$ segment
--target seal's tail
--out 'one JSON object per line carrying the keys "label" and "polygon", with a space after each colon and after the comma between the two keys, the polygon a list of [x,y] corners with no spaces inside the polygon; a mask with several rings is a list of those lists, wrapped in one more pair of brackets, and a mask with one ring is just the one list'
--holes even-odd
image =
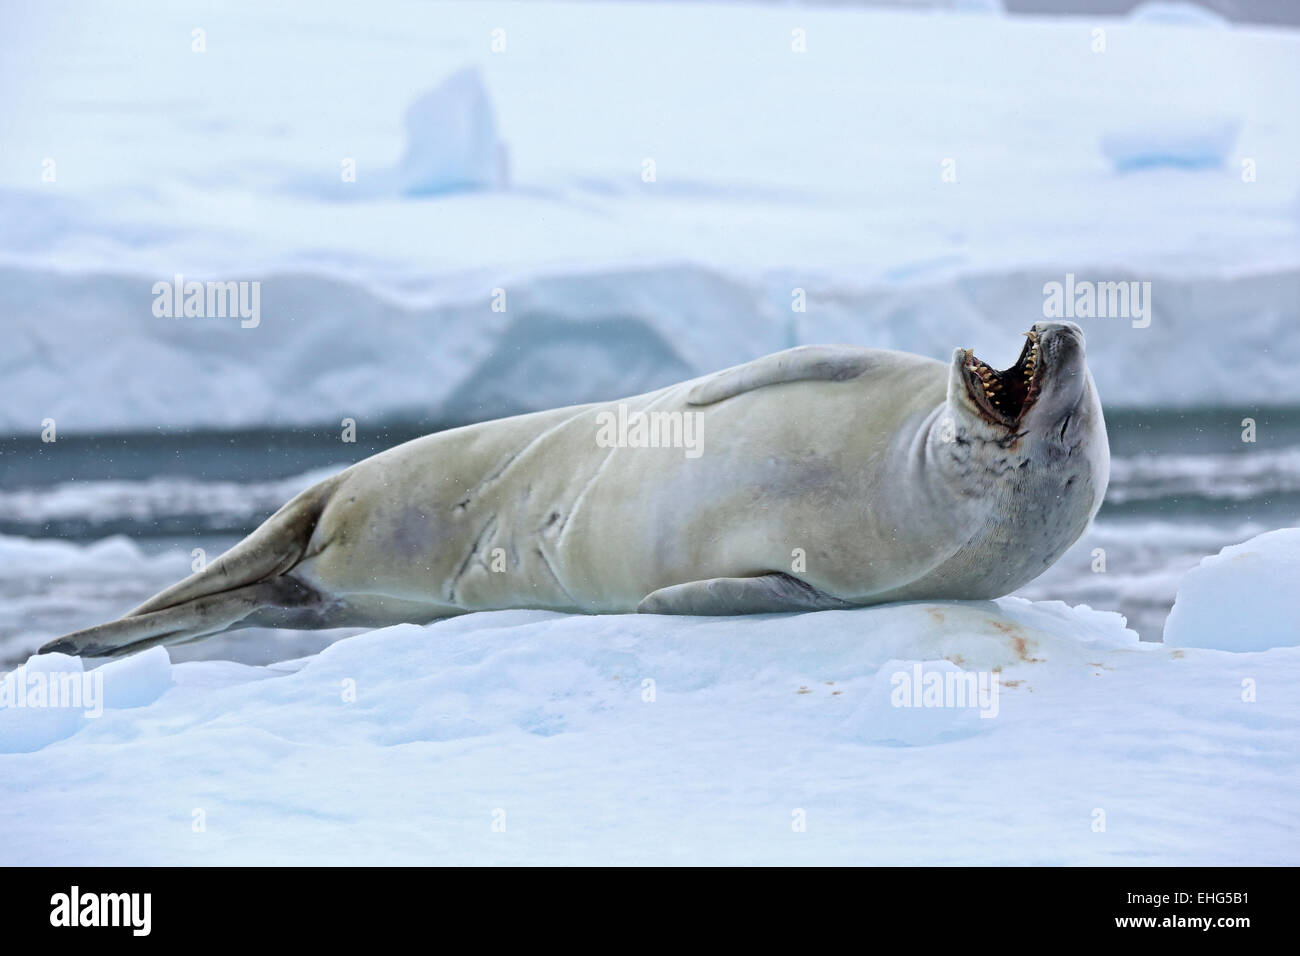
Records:
{"label": "seal's tail", "polygon": [[299,612],[318,603],[318,595],[304,584],[284,575],[306,556],[308,545],[323,509],[339,480],[337,475],[302,492],[264,522],[255,531],[201,571],[168,588],[115,621],[80,630],[55,639],[41,647],[39,653],[59,652],[83,656],[120,656],[161,644],[166,645],[194,641],[243,624],[258,611],[269,611],[271,620],[278,616],[275,612]]}

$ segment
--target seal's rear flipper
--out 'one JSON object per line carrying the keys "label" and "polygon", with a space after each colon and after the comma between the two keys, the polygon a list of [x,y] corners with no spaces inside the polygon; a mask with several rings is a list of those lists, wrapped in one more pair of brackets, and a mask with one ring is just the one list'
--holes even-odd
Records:
{"label": "seal's rear flipper", "polygon": [[334,476],[304,491],[287,503],[248,536],[202,570],[166,589],[128,613],[133,616],[174,606],[186,600],[226,591],[285,573],[303,558],[322,511],[339,481],[340,476]]}
{"label": "seal's rear flipper", "polygon": [[212,635],[238,625],[251,615],[270,609],[288,611],[305,609],[312,614],[320,602],[316,593],[290,578],[280,577],[217,594],[198,598],[161,610],[126,616],[115,621],[68,634],[43,646],[38,653],[55,652],[87,657],[121,656],[157,645],[184,643]]}
{"label": "seal's rear flipper", "polygon": [[851,608],[855,605],[824,593],[798,579],[784,573],[775,572],[754,577],[706,579],[662,588],[646,596],[637,606],[638,613],[674,614],[709,616],[807,611]]}
{"label": "seal's rear flipper", "polygon": [[[309,622],[319,617],[320,596],[299,582],[284,575],[305,558],[320,514],[338,482],[337,475],[302,492],[259,526],[253,533],[202,570],[162,592],[118,620],[65,635],[42,646],[40,653],[58,652],[87,656],[113,656],[136,652],[158,644],[174,644],[203,638],[240,624],[261,610],[260,618],[303,618]],[[298,626],[319,627],[319,623],[306,623]]]}

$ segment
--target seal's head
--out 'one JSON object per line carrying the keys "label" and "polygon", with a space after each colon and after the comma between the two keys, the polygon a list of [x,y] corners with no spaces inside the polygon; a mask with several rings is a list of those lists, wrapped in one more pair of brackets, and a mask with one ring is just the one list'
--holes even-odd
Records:
{"label": "seal's head", "polygon": [[955,350],[949,384],[949,403],[971,429],[995,440],[1033,436],[1064,441],[1072,423],[1087,414],[1095,398],[1085,359],[1084,334],[1078,325],[1070,322],[1041,321],[1025,333],[1026,341],[1017,361],[1006,370],[997,370],[975,356],[971,349]]}

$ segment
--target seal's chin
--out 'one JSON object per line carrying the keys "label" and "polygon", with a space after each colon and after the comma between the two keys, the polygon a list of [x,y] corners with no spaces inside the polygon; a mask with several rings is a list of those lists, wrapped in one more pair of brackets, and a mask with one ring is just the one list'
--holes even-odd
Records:
{"label": "seal's chin", "polygon": [[1033,406],[1039,395],[1046,370],[1045,363],[1040,356],[1038,331],[1032,330],[1025,333],[1027,339],[1020,356],[1015,364],[1006,370],[996,370],[975,356],[971,349],[964,350],[963,375],[968,394],[981,415],[994,424],[1014,429]]}

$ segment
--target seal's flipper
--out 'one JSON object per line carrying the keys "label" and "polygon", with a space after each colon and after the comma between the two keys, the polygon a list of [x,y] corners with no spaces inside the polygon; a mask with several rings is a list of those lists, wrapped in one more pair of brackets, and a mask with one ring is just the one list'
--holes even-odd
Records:
{"label": "seal's flipper", "polygon": [[687,402],[694,406],[713,404],[742,393],[770,385],[807,380],[842,381],[858,377],[870,367],[874,350],[854,346],[820,345],[798,347],[775,353],[745,364],[721,371],[694,386],[688,394]]}
{"label": "seal's flipper", "polygon": [[302,492],[286,504],[244,539],[202,570],[166,589],[128,613],[128,617],[174,606],[184,601],[225,591],[284,573],[303,559],[315,525],[341,476],[334,476]]}
{"label": "seal's flipper", "polygon": [[824,593],[798,579],[783,573],[776,572],[753,577],[717,578],[697,581],[666,587],[653,592],[640,601],[637,608],[638,613],[672,614],[710,616],[807,611],[851,608],[855,605]]}
{"label": "seal's flipper", "polygon": [[193,599],[165,609],[127,616],[111,622],[68,634],[43,646],[38,653],[55,652],[87,657],[121,656],[159,645],[186,643],[212,635],[238,625],[250,615],[270,609],[314,611],[320,602],[316,593],[290,578],[280,577],[217,594]]}
{"label": "seal's flipper", "polygon": [[163,591],[118,620],[65,635],[42,646],[40,653],[58,652],[88,656],[112,656],[135,652],[159,644],[173,644],[205,637],[237,625],[256,612],[282,610],[296,617],[306,607],[310,619],[318,601],[317,595],[297,581],[283,576],[305,557],[319,517],[338,482],[338,475],[300,493],[243,540],[202,570]]}

